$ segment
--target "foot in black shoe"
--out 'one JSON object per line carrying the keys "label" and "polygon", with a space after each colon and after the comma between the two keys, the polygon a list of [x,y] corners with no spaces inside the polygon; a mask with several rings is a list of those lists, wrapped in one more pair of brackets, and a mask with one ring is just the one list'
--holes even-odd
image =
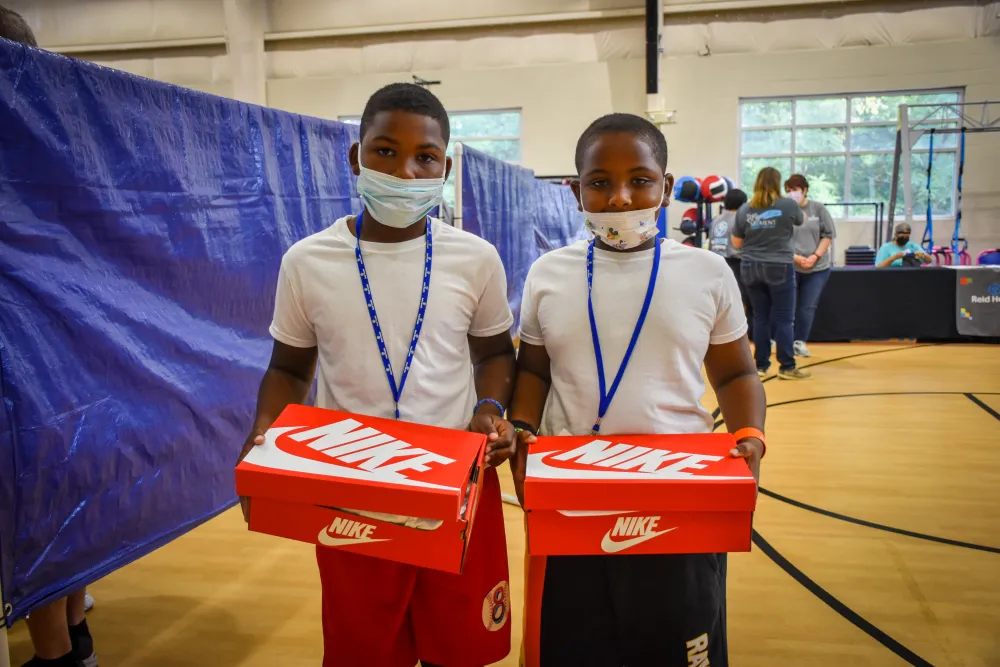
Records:
{"label": "foot in black shoe", "polygon": [[74,653],[70,653],[60,658],[52,659],[43,659],[35,656],[21,667],[83,667],[83,663],[76,658]]}
{"label": "foot in black shoe", "polygon": [[94,650],[93,639],[90,633],[86,619],[79,624],[74,626],[69,626],[69,632],[73,650],[73,654],[83,667],[98,667],[98,661],[97,656]]}

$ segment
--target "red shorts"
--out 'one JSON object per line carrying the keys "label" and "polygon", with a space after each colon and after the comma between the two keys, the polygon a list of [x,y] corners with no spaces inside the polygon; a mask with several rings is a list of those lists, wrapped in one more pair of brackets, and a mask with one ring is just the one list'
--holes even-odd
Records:
{"label": "red shorts", "polygon": [[323,594],[324,667],[413,667],[419,660],[449,667],[478,667],[502,660],[510,652],[511,633],[507,554],[500,487],[495,469],[488,467],[462,574],[457,575],[323,547],[316,548]]}

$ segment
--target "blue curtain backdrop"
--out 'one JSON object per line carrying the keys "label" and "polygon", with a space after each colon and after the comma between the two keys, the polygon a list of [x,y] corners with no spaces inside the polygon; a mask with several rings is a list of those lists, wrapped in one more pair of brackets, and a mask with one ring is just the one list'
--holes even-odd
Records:
{"label": "blue curtain backdrop", "polygon": [[508,299],[518,323],[521,296],[524,282],[531,264],[544,253],[589,236],[583,226],[583,214],[579,212],[577,202],[569,186],[556,184],[536,179],[533,171],[507,163],[463,145],[462,174],[462,203],[463,229],[478,235],[495,245],[505,266],[508,286]]}
{"label": "blue curtain backdrop", "polygon": [[143,555],[229,506],[234,501],[233,466],[252,419],[255,393],[272,344],[267,332],[280,257],[291,244],[359,208],[346,156],[358,128],[248,105],[148,80],[0,40],[0,466],[0,570],[4,597],[16,618]]}

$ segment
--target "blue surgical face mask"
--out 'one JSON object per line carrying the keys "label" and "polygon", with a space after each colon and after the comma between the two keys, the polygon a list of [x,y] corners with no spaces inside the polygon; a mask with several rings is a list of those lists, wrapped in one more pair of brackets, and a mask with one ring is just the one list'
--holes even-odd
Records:
{"label": "blue surgical face mask", "polygon": [[360,174],[357,180],[357,192],[368,210],[377,221],[387,226],[395,228],[405,228],[425,218],[431,210],[440,205],[443,195],[444,178],[404,179],[365,168],[360,162],[360,152],[359,161]]}

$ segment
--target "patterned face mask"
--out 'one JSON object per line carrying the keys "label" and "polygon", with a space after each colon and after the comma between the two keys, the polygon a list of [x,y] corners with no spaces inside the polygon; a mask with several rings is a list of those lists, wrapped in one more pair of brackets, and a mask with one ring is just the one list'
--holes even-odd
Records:
{"label": "patterned face mask", "polygon": [[660,206],[641,210],[600,213],[583,211],[586,217],[585,225],[588,230],[607,245],[620,250],[627,250],[638,246],[652,238],[657,234],[657,216]]}

